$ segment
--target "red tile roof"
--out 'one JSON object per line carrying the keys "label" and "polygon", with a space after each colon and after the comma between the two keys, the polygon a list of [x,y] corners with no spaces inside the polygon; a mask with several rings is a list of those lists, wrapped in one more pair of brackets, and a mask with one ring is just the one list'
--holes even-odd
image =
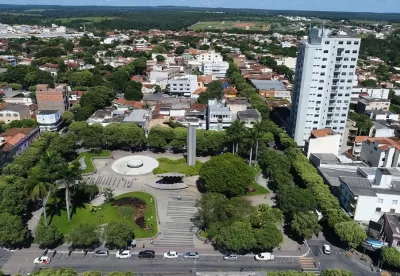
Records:
{"label": "red tile roof", "polygon": [[325,137],[331,135],[335,135],[336,133],[331,130],[333,129],[327,128],[324,129],[314,130],[311,132],[311,136],[315,138]]}

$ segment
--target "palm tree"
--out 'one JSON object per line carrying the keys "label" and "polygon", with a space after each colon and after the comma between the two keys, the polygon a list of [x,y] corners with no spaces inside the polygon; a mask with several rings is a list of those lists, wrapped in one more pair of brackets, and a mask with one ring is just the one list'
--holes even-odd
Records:
{"label": "palm tree", "polygon": [[[240,142],[243,138],[246,131],[245,122],[239,120],[235,120],[227,130],[227,134],[229,139],[232,141],[232,153],[237,153],[239,148],[239,140]],[[235,144],[236,146],[236,151],[235,148]]]}
{"label": "palm tree", "polygon": [[261,123],[259,122],[255,122],[252,128],[248,130],[246,139],[247,138],[249,140],[250,144],[249,167],[252,163],[253,149],[255,143],[256,145],[256,150],[255,148],[256,153],[255,155],[255,159],[257,162],[258,148],[258,142],[261,137]]}
{"label": "palm tree", "polygon": [[79,161],[75,161],[71,163],[64,163],[61,168],[60,174],[61,180],[59,180],[60,188],[65,188],[65,197],[67,212],[68,220],[69,222],[71,218],[70,213],[70,207],[71,203],[70,192],[72,188],[76,185],[76,181],[80,179],[81,179],[80,168]]}
{"label": "palm tree", "polygon": [[47,228],[48,224],[46,208],[46,205],[48,198],[50,194],[50,188],[48,183],[42,182],[37,182],[33,187],[31,191],[31,196],[32,200],[40,200],[43,202],[42,203],[44,218],[45,225]]}

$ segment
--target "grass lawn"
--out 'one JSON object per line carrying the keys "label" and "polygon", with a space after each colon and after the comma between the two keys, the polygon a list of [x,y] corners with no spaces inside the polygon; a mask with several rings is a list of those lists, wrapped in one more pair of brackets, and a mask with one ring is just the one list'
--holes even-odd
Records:
{"label": "grass lawn", "polygon": [[191,167],[187,165],[186,160],[183,158],[176,160],[165,158],[158,158],[159,165],[160,166],[153,170],[154,175],[155,174],[159,174],[173,172],[185,174],[186,176],[190,176],[197,175],[203,163],[199,161],[196,161],[196,165]]}
{"label": "grass lawn", "polygon": [[[146,209],[145,216],[146,224],[151,227],[151,230],[146,230],[139,227],[134,223],[133,219],[124,218],[119,215],[117,206],[112,206],[111,203],[105,203],[97,207],[97,211],[91,213],[91,206],[87,204],[71,209],[71,220],[68,222],[66,209],[64,207],[60,212],[60,216],[55,215],[51,218],[50,214],[48,218],[50,224],[56,226],[63,234],[67,234],[79,224],[84,223],[99,225],[105,224],[114,221],[118,221],[125,222],[132,225],[136,238],[145,238],[155,236],[158,231],[157,226],[156,209],[153,196],[147,193],[141,192],[133,192],[129,193],[123,194],[115,198],[117,199],[129,197],[135,197],[145,201],[146,203]],[[47,205],[48,213],[53,212],[53,205],[49,202]],[[41,219],[41,223],[43,223],[43,216]]]}
{"label": "grass lawn", "polygon": [[[255,191],[249,194],[252,196],[255,195],[259,195],[268,194],[269,192],[269,190],[265,187],[260,185],[254,181],[253,182],[251,186]],[[253,178],[255,178],[261,171],[261,169],[258,165],[256,166],[251,167],[251,170],[253,174]]]}
{"label": "grass lawn", "polygon": [[92,162],[92,158],[97,157],[111,157],[111,152],[107,150],[103,150],[101,153],[83,152],[80,154],[79,155],[77,158],[78,162],[83,156],[85,159],[86,169],[81,172],[83,173],[91,173],[95,171],[95,168]]}
{"label": "grass lawn", "polygon": [[267,31],[270,27],[268,22],[251,21],[245,22],[247,21],[202,21],[204,22],[199,22],[189,27],[190,30],[216,29],[227,30],[235,28],[239,29],[258,30],[262,30]]}

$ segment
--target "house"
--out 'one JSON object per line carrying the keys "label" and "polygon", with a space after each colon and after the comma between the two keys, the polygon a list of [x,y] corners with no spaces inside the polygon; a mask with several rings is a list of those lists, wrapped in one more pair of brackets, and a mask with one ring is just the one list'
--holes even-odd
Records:
{"label": "house", "polygon": [[60,130],[61,129],[62,121],[61,115],[59,110],[39,110],[37,114],[36,113],[36,118],[37,122],[41,125],[39,125],[40,132],[56,132]]}
{"label": "house", "polygon": [[17,65],[17,58],[14,56],[4,55],[0,55],[0,65],[13,66],[13,67]]}
{"label": "house", "polygon": [[113,104],[117,109],[118,110],[125,111],[133,109],[140,109],[144,106],[143,105],[140,101],[135,101],[127,100],[123,98],[119,98],[121,99],[117,99],[113,100]]}
{"label": "house", "polygon": [[39,66],[38,68],[41,70],[49,73],[53,76],[57,76],[57,72],[59,65],[57,64],[46,63],[46,64]]}
{"label": "house", "polygon": [[0,142],[0,168],[4,167],[8,163],[12,162],[13,159],[27,149],[32,142],[39,136],[39,128],[11,128],[6,130],[2,135],[1,133]]}
{"label": "house", "polygon": [[226,99],[227,98],[236,98],[238,94],[238,92],[236,88],[232,86],[229,86],[223,90],[223,92],[224,96],[222,96]]}
{"label": "house", "polygon": [[249,79],[252,84],[257,90],[259,95],[265,98],[269,98],[270,97],[276,98],[285,99],[289,101],[291,100],[291,95],[290,90],[287,89],[285,84],[281,81],[275,80]]}
{"label": "house", "polygon": [[229,107],[224,106],[221,102],[218,102],[215,98],[214,100],[209,100],[208,103],[207,129],[210,130],[218,130],[218,131],[226,129],[231,125],[233,120],[232,115],[232,113]]}
{"label": "house", "polygon": [[243,121],[245,123],[245,127],[249,128],[253,128],[253,126],[256,122],[260,122],[261,120],[261,114],[255,109],[249,109],[245,110],[237,112],[237,118],[239,121]]}
{"label": "house", "polygon": [[5,104],[3,108],[0,109],[0,121],[2,121],[8,124],[9,123],[13,121],[26,119],[30,119],[31,118],[29,105],[19,104]]}
{"label": "house", "polygon": [[341,134],[335,133],[332,129],[328,128],[313,130],[311,133],[310,139],[306,142],[304,150],[309,159],[311,154],[319,153],[326,154],[333,154],[338,155],[341,144]]}
{"label": "house", "polygon": [[132,110],[129,115],[124,118],[122,122],[125,123],[135,123],[140,126],[146,131],[148,130],[149,124],[151,118],[151,114],[150,110],[142,109],[138,109],[136,110]]}
{"label": "house", "polygon": [[238,112],[247,110],[250,106],[250,104],[247,98],[243,97],[237,97],[235,98],[228,98],[222,101],[224,102],[227,108],[228,107],[231,110],[233,118],[236,119]]}

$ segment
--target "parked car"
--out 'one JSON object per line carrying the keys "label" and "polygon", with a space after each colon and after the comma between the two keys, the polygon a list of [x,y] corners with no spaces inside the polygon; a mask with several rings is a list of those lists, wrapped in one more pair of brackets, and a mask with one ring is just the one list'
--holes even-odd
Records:
{"label": "parked car", "polygon": [[49,264],[51,260],[50,257],[46,256],[43,256],[39,257],[34,260],[34,264]]}
{"label": "parked car", "polygon": [[199,255],[198,252],[186,252],[183,256],[184,259],[199,259]]}
{"label": "parked car", "polygon": [[326,244],[324,244],[323,247],[323,252],[328,255],[332,252],[331,251],[330,245]]}
{"label": "parked car", "polygon": [[238,255],[234,254],[227,254],[223,256],[223,259],[229,261],[237,261],[238,259]]}
{"label": "parked car", "polygon": [[256,255],[255,254],[255,259],[258,261],[270,261],[274,260],[274,255],[270,254],[272,253],[264,252],[266,253],[260,253]]}
{"label": "parked car", "polygon": [[168,251],[170,252],[166,252],[164,255],[164,259],[174,259],[178,258],[178,253],[175,251]]}
{"label": "parked car", "polygon": [[138,256],[140,259],[145,258],[151,258],[151,259],[155,258],[155,251],[151,250],[146,250],[144,251],[140,251],[138,255]]}
{"label": "parked car", "polygon": [[131,258],[131,254],[130,250],[120,250],[122,251],[118,251],[116,254],[116,258],[120,259],[124,259]]}
{"label": "parked car", "polygon": [[109,251],[107,250],[96,250],[94,254],[94,257],[108,257],[109,255]]}

